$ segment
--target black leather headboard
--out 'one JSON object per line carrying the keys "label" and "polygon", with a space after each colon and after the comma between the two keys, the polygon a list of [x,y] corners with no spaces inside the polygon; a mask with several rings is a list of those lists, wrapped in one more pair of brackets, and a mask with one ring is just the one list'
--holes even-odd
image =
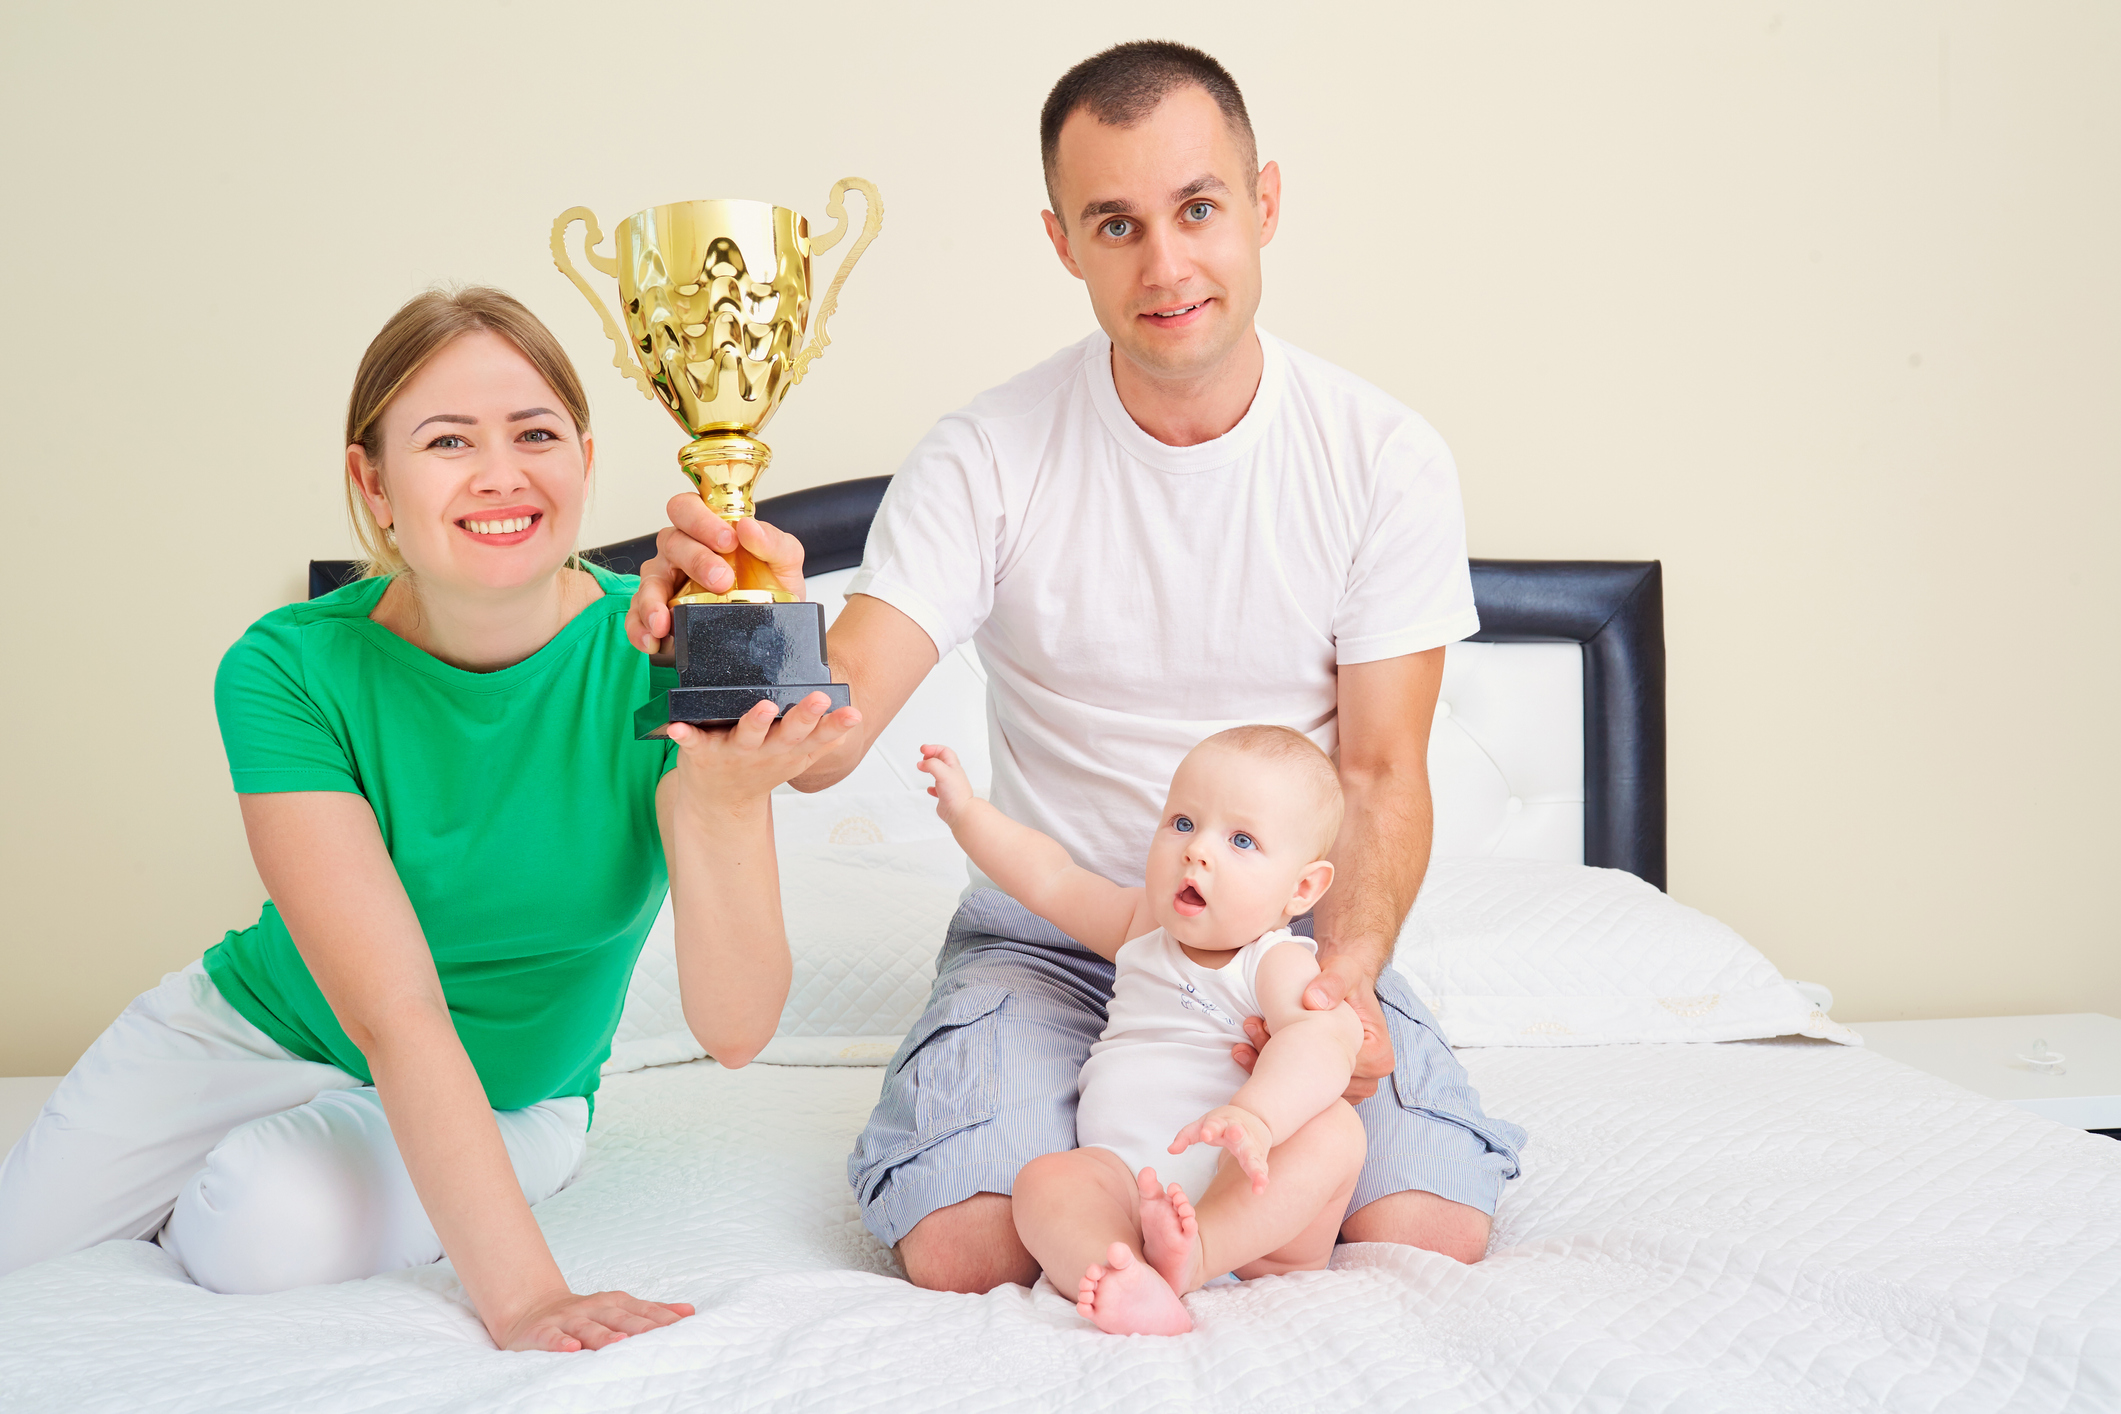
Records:
{"label": "black leather headboard", "polygon": [[1664,890],[1666,882],[1665,666],[1660,562],[1473,560],[1471,565],[1475,599],[1482,627],[1473,637],[1482,642],[1569,641],[1581,645],[1584,734],[1584,863],[1626,870]]}
{"label": "black leather headboard", "polygon": [[[1662,889],[1666,886],[1665,670],[1660,562],[1477,560],[1471,562],[1475,599],[1483,627],[1473,637],[1484,642],[1565,641],[1580,644],[1583,654],[1585,808],[1584,859],[1590,865],[1626,870]],[[760,501],[760,518],[796,535],[805,545],[807,572],[821,574],[858,565],[871,521],[890,477],[877,476],[805,489]],[[633,573],[656,552],[654,535],[584,551],[585,556],[618,573]],[[354,573],[351,561],[311,561],[310,598],[342,586]]]}

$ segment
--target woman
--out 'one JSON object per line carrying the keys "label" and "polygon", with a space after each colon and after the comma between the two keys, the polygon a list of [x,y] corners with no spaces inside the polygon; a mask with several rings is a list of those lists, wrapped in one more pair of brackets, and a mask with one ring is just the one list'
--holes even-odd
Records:
{"label": "woman", "polygon": [[0,1169],[0,1273],[112,1238],[156,1238],[202,1287],[257,1293],[354,1278],[448,1257],[496,1344],[508,1349],[591,1350],[692,1314],[691,1306],[568,1289],[530,1209],[568,1183],[583,1159],[593,1097],[638,951],[668,885],[674,901],[683,1010],[702,1047],[725,1065],[744,1065],[773,1034],[790,979],[766,798],[860,720],[817,694],[775,724],[767,703],[725,733],[672,726],[670,743],[631,740],[631,709],[651,694],[649,665],[623,636],[633,581],[572,558],[594,462],[586,404],[576,373],[549,331],[508,295],[476,289],[417,297],[388,322],[364,355],[348,410],[348,503],[372,564],[365,580],[261,618],[222,660],[216,706],[253,857],[270,896],[259,920],[137,1000],[87,1052]]}

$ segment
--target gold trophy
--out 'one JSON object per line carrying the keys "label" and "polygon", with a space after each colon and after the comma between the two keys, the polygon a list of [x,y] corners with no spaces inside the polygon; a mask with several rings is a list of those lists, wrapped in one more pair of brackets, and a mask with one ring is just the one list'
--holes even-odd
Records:
{"label": "gold trophy", "polygon": [[[826,208],[834,229],[813,241],[805,218],[786,208],[745,200],[699,200],[652,207],[619,223],[610,256],[596,251],[603,238],[595,215],[579,205],[557,217],[551,231],[551,251],[556,264],[594,306],[615,349],[613,364],[692,435],[678,462],[711,509],[733,524],[755,513],[754,487],[772,452],[757,435],[829,342],[826,327],[846,277],[881,227],[882,204],[873,183],[850,177],[834,185]],[[826,691],[836,708],[849,702],[847,685],[832,683],[825,659],[823,610],[780,589],[767,567],[740,548],[731,559],[736,583],[718,594],[688,579],[672,602],[674,654],[679,683],[636,711],[637,735],[659,735],[667,722],[731,722],[763,698],[784,711],[813,691]],[[813,339],[803,346],[812,306],[811,258],[836,246],[851,229],[843,198],[850,188],[863,196],[866,220],[816,309]],[[617,280],[624,327],[568,257],[564,236],[577,220],[586,225],[584,254],[591,267]]]}

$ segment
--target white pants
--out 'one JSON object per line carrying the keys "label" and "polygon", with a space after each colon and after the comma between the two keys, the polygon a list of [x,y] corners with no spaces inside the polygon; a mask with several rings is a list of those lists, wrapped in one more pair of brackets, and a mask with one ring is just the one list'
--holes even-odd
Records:
{"label": "white pants", "polygon": [[[357,1278],[437,1261],[443,1249],[410,1180],[374,1089],[336,1067],[297,1058],[233,1010],[197,962],[136,999],[68,1073],[32,1126],[0,1164],[0,1274],[109,1240],[157,1237],[201,1286],[216,1292],[254,1294]],[[586,1154],[587,1100],[569,1096],[494,1115],[526,1199],[536,1204],[570,1183]]]}

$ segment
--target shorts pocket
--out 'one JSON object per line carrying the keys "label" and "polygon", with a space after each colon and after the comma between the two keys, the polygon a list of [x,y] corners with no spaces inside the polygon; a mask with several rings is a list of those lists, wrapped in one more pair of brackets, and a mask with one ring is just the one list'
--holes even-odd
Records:
{"label": "shorts pocket", "polygon": [[999,1010],[1012,994],[1010,988],[994,985],[969,985],[951,993],[935,1004],[910,1033],[891,1082],[914,1087],[914,1152],[955,1133],[991,1120],[999,1110]]}
{"label": "shorts pocket", "polygon": [[1525,1132],[1513,1123],[1487,1116],[1464,1068],[1441,1035],[1425,1017],[1381,991],[1378,998],[1391,1025],[1396,1064],[1390,1083],[1398,1106],[1406,1112],[1461,1127],[1479,1139],[1492,1152],[1506,1158],[1509,1171],[1504,1176],[1515,1177],[1518,1167],[1518,1152],[1525,1141]]}

